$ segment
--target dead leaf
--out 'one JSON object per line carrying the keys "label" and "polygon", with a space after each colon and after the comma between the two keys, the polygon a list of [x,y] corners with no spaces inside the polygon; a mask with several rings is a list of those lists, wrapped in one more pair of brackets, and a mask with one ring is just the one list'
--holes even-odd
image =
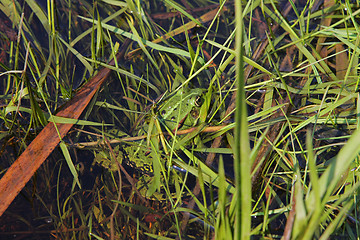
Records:
{"label": "dead leaf", "polygon": [[343,80],[345,77],[347,70],[347,69],[349,66],[349,60],[347,54],[343,45],[341,44],[336,44],[336,67],[335,65],[336,71],[336,75],[338,79]]}

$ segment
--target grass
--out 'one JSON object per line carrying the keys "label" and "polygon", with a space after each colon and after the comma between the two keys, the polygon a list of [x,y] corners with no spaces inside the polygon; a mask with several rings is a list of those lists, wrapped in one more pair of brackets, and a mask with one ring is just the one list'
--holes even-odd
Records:
{"label": "grass", "polygon": [[[35,229],[31,234],[38,237],[41,232],[62,239],[176,239],[230,239],[268,238],[301,239],[356,238],[359,234],[358,214],[359,132],[358,76],[359,40],[358,33],[359,3],[347,1],[334,3],[309,0],[302,6],[296,2],[252,1],[234,3],[226,1],[217,4],[207,1],[177,3],[173,1],[110,1],[92,2],[50,1],[44,6],[34,1],[2,1],[0,7],[5,26],[1,36],[1,96],[1,168],[3,173],[49,121],[69,121],[54,116],[62,104],[68,101],[83,84],[101,68],[107,67],[113,70],[112,76],[93,99],[77,125],[24,189],[22,194],[0,219],[4,226],[2,232],[12,234],[9,228],[16,225],[8,219],[22,221],[21,235],[28,228]],[[111,66],[107,63],[118,50],[125,47],[128,55]],[[29,204],[32,210],[31,217],[18,210]],[[172,129],[186,117],[183,127]],[[38,224],[44,219],[51,219],[51,224]],[[164,119],[162,111],[171,116]]]}

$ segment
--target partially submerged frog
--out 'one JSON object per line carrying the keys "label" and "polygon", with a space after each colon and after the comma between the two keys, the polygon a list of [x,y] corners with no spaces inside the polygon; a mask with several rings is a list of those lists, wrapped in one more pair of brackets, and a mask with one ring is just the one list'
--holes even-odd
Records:
{"label": "partially submerged frog", "polygon": [[[198,116],[198,101],[204,89],[181,89],[174,94],[164,99],[153,112],[155,115],[148,114],[147,118],[156,117],[164,128],[172,131],[180,127],[184,129],[194,126],[196,123]],[[117,153],[117,160],[120,164],[123,162],[145,174],[152,175],[154,158],[150,154],[151,150],[143,140],[139,145],[132,144],[127,146],[123,145],[122,148],[123,151],[119,150],[117,145],[115,149]],[[117,169],[117,167],[114,162],[106,159],[107,154],[100,152],[96,155],[95,161],[108,170],[113,171]],[[142,131],[139,131],[139,135],[147,134],[149,128],[149,121],[145,121],[142,127]]]}
{"label": "partially submerged frog", "polygon": [[[192,127],[196,124],[200,107],[198,105],[199,99],[204,91],[201,89],[184,89],[178,91],[174,94],[166,98],[156,107],[150,111],[146,117],[147,121],[144,121],[140,131],[138,131],[139,136],[148,134],[148,131],[152,131],[150,135],[155,133],[159,134],[157,129],[154,125],[154,119],[157,119],[158,126],[161,124],[160,131],[173,131],[177,129],[184,129]],[[153,165],[155,161],[163,165],[164,169],[167,169],[168,156],[164,153],[158,152],[155,159],[152,149],[146,142],[146,140],[126,145],[125,144],[114,147],[114,152],[116,156],[116,162],[111,158],[109,153],[105,150],[97,153],[94,161],[110,171],[115,171],[119,169],[118,164],[124,163],[134,168],[142,173],[142,179],[144,180],[138,182],[137,188],[142,190],[142,194],[146,193],[144,196],[148,198],[152,196],[160,199],[159,195],[161,191],[150,190],[149,185],[151,185],[154,168]],[[173,139],[168,139],[168,142],[172,142]],[[150,126],[152,120],[153,126]]]}

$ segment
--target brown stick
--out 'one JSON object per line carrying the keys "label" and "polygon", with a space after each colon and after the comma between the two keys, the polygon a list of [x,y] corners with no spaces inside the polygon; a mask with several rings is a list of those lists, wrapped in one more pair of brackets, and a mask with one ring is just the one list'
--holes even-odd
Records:
{"label": "brown stick", "polygon": [[[199,126],[177,131],[175,135],[183,135],[188,134],[194,131],[199,131],[199,133],[210,133],[219,131],[225,128],[229,127],[229,130],[235,127],[234,126],[234,125],[230,127],[227,125],[221,125],[217,126],[213,126],[205,127],[200,126],[201,130],[199,130]],[[145,139],[149,136],[147,135],[143,135],[139,136],[131,137],[126,137],[118,139],[115,139],[109,140],[109,143],[112,144],[124,142],[138,141],[139,140]],[[89,147],[96,146],[103,143],[98,141],[96,142],[88,142],[76,143],[71,146],[73,146],[79,148]],[[169,136],[172,135],[168,132],[162,132],[163,135]],[[78,131],[85,132],[88,134],[93,134],[93,133],[81,130],[82,129],[77,129]],[[101,135],[97,134],[93,135],[101,137]],[[161,132],[157,134],[156,135],[160,135],[161,133]],[[152,137],[155,136],[155,135],[152,135]]]}

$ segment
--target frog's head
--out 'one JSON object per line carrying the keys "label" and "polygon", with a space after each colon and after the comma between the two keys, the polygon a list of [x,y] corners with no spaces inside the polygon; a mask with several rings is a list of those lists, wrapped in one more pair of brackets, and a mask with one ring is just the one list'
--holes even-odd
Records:
{"label": "frog's head", "polygon": [[193,89],[186,89],[184,88],[179,90],[173,95],[169,98],[165,100],[163,104],[159,108],[159,113],[161,117],[165,122],[166,125],[171,129],[176,128],[180,121],[184,119],[190,114],[194,107],[198,107],[198,100],[201,95],[205,90],[199,88]]}

